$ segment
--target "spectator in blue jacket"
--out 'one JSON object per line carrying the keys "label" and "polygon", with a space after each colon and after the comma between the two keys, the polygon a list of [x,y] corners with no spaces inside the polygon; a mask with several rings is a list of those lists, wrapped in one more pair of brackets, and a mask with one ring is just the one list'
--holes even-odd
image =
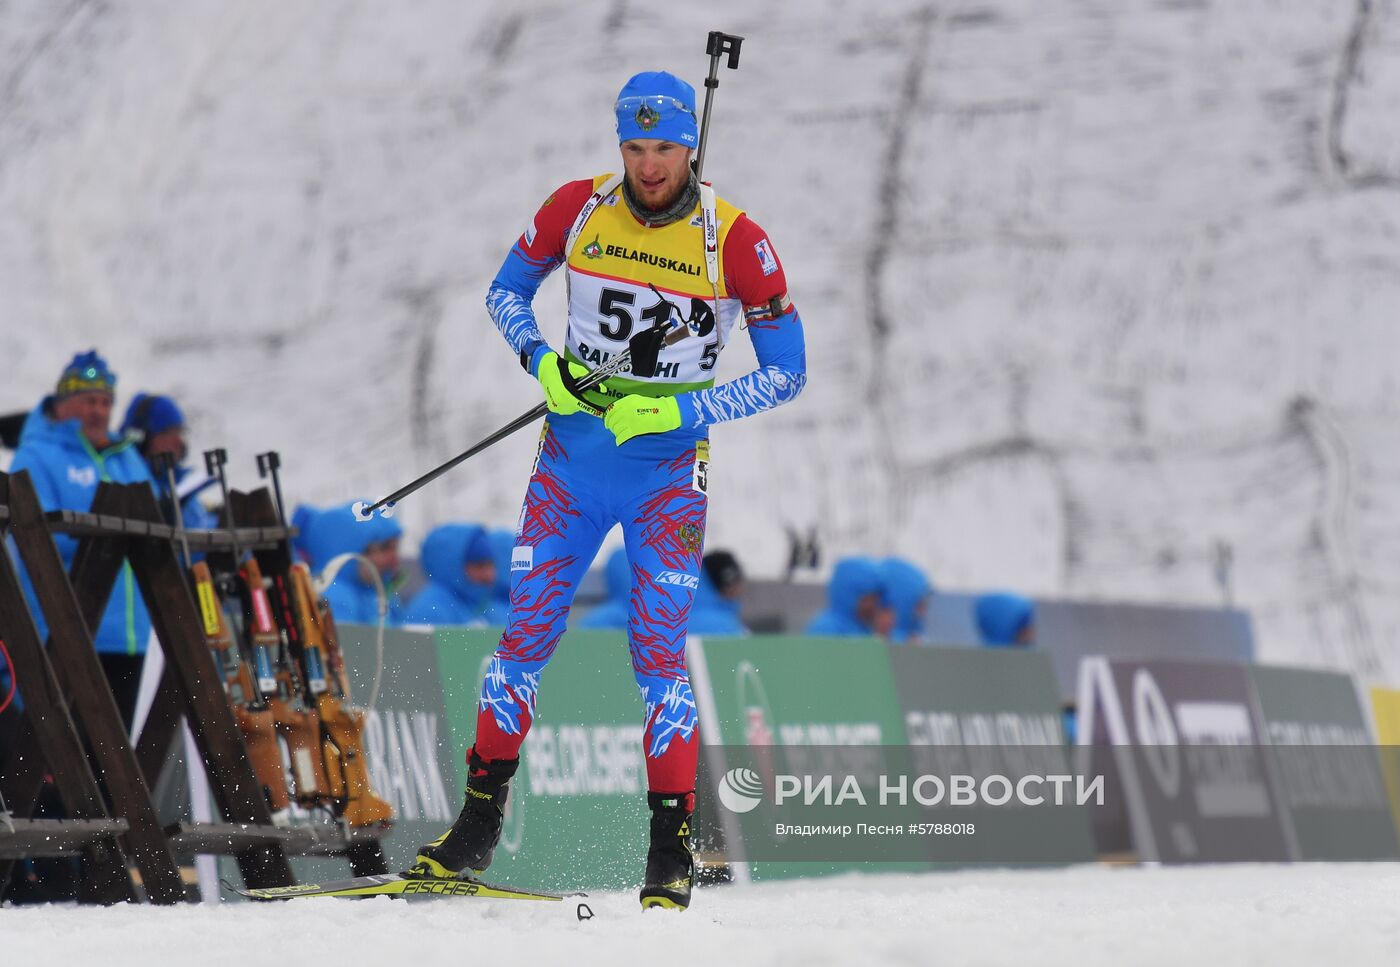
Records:
{"label": "spectator in blue jacket", "polygon": [[501,627],[506,625],[510,607],[511,567],[513,552],[517,542],[514,531],[507,529],[494,529],[489,531],[487,537],[490,545],[495,566],[495,576],[490,598],[484,617],[487,625]]}
{"label": "spectator in blue jacket", "polygon": [[1028,597],[1011,592],[994,592],[980,595],[974,603],[975,619],[983,645],[990,647],[1010,647],[1027,646],[1033,643],[1034,633],[1034,604]]}
{"label": "spectator in blue jacket", "polygon": [[[148,467],[129,439],[111,436],[110,427],[116,376],[96,350],[76,355],[60,375],[55,392],[40,403],[26,420],[10,472],[28,471],[44,510],[89,510],[99,482],[151,483]],[[129,564],[124,564],[95,634],[95,645],[124,722],[130,727],[151,624]],[[79,542],[65,534],[53,535],[64,565],[70,567]],[[47,625],[25,574],[24,583],[41,638],[47,638]]]}
{"label": "spectator in blue jacket", "polygon": [[688,630],[693,634],[730,635],[748,635],[748,630],[740,618],[741,601],[744,587],[744,573],[736,557],[730,551],[716,550],[704,555],[699,575],[699,582],[693,602]]}
{"label": "spectator in blue jacket", "polygon": [[888,637],[893,629],[895,617],[890,604],[884,569],[879,562],[869,557],[860,556],[843,558],[837,562],[828,589],[828,607],[814,618],[807,628],[808,634],[832,636],[872,636]]}
{"label": "spectator in blue jacket", "polygon": [[916,643],[924,639],[928,600],[933,590],[931,583],[922,569],[902,558],[888,557],[883,563],[890,604],[894,611],[895,619],[891,640],[898,643]]}
{"label": "spectator in blue jacket", "polygon": [[377,515],[367,521],[357,521],[352,502],[332,507],[314,514],[308,524],[303,543],[309,555],[313,571],[320,574],[341,554],[358,554],[370,561],[369,565],[353,560],[340,567],[324,595],[337,622],[378,624],[380,615],[378,591],[374,585],[370,567],[377,571],[387,597],[387,620],[389,624],[401,624],[401,606],[394,593],[394,585],[399,569],[399,545],[403,528],[393,519]]}
{"label": "spectator in blue jacket", "polygon": [[[1007,648],[1030,647],[1035,643],[1035,607],[1031,598],[1012,592],[999,591],[983,594],[974,602],[974,613],[982,644],[987,647]],[[1074,744],[1077,738],[1077,713],[1072,702],[1062,709],[1062,723],[1067,743]]]}
{"label": "spectator in blue jacket", "polygon": [[164,508],[171,499],[168,480],[164,474],[157,471],[156,462],[161,455],[168,454],[175,463],[176,491],[184,523],[187,528],[210,529],[219,527],[219,517],[205,506],[202,499],[217,481],[202,470],[187,466],[186,421],[183,412],[170,396],[140,393],[131,400],[120,430],[123,436],[131,439],[151,469],[155,491]]}
{"label": "spectator in blue jacket", "polygon": [[581,629],[626,629],[628,624],[629,604],[631,589],[631,569],[628,562],[625,548],[618,548],[609,557],[605,566],[605,579],[606,599],[588,612],[576,625]]}
{"label": "spectator in blue jacket", "polygon": [[289,522],[296,534],[291,541],[291,547],[295,560],[311,565],[311,556],[306,544],[312,520],[320,512],[316,507],[306,504],[297,504],[294,508]]}
{"label": "spectator in blue jacket", "polygon": [[419,559],[429,583],[407,605],[403,612],[404,622],[414,624],[484,626],[496,578],[496,564],[487,531],[479,525],[467,523],[449,523],[434,528],[423,542]]}

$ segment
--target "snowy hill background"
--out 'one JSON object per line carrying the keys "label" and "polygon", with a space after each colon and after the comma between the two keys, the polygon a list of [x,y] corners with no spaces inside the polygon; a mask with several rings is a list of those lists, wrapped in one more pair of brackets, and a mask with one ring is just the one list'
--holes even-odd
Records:
{"label": "snowy hill background", "polygon": [[[735,548],[756,575],[777,575],[786,559],[786,527],[818,527],[828,553],[897,552],[918,561],[945,588],[1013,586],[1044,595],[1217,604],[1216,549],[1232,548],[1235,603],[1252,611],[1266,658],[1400,677],[1400,346],[1395,309],[1400,303],[1400,5],[1390,1],[1210,0],[709,3],[569,2],[348,4],[323,0],[9,1],[0,8],[0,410],[33,406],[73,351],[98,346],[120,373],[119,408],[139,389],[173,393],[189,410],[196,447],[228,446],[238,484],[254,484],[253,453],[281,449],[289,495],[320,504],[383,493],[460,450],[538,400],[481,307],[488,280],[540,201],[559,183],[616,167],[610,100],[630,72],[666,66],[700,84],[709,28],[746,36],[740,71],[722,73],[705,174],[772,233],[807,325],[810,387],[794,406],[715,431],[710,545]],[[401,509],[411,537],[452,516],[513,524],[536,438],[527,430],[422,492]],[[546,335],[561,337],[562,284],[552,278],[538,303]],[[721,361],[722,380],[753,365],[742,337]]]}

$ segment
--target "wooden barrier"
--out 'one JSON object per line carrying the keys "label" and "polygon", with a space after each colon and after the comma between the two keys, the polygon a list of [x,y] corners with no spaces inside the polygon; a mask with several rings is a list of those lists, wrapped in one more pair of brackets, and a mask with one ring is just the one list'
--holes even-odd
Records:
{"label": "wooden barrier", "polygon": [[[138,869],[142,891],[154,903],[174,903],[186,897],[174,854],[213,853],[234,856],[248,887],[291,885],[294,881],[287,855],[346,855],[355,874],[386,871],[375,830],[275,827],[224,690],[221,673],[207,647],[194,597],[173,543],[184,538],[192,549],[215,553],[239,546],[267,555],[286,554],[288,532],[279,525],[268,493],[231,495],[265,526],[182,532],[164,523],[154,495],[147,485],[100,484],[90,512],[43,512],[27,473],[0,474],[0,532],[11,533],[51,632],[47,648],[41,643],[13,561],[0,551],[0,636],[7,644],[24,710],[0,767],[0,793],[11,812],[0,811],[0,891],[4,890],[14,858],[82,852],[84,875],[80,900],[113,903],[140,897],[126,870],[128,858]],[[129,563],[167,661],[138,749],[133,750],[98,660],[92,636],[124,564]],[[160,825],[148,791],[160,774],[182,720],[188,723],[224,823]],[[45,772],[52,775],[69,818],[61,827],[30,819]],[[65,571],[52,537],[56,531],[81,538],[70,574]],[[106,811],[104,789],[116,816]]]}

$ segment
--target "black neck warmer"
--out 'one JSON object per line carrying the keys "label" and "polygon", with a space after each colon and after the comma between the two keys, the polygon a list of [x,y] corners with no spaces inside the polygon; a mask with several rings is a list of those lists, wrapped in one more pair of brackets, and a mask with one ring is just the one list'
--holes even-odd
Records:
{"label": "black neck warmer", "polygon": [[635,198],[629,182],[624,178],[622,189],[623,196],[630,210],[637,219],[650,227],[661,227],[672,223],[688,215],[699,201],[699,183],[692,170],[686,185],[672,204],[661,210],[654,211],[645,207]]}

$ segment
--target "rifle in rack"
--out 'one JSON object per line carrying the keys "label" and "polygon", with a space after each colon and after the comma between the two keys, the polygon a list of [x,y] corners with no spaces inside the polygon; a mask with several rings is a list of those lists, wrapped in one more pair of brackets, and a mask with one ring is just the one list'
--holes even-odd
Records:
{"label": "rifle in rack", "polygon": [[[308,565],[294,560],[288,543],[275,558],[277,564],[271,583],[293,655],[291,665],[302,703],[315,710],[320,722],[322,776],[337,815],[353,828],[386,825],[393,819],[392,806],[374,793],[363,745],[365,712],[350,705],[348,678],[327,603],[317,592]],[[285,530],[286,518],[278,473],[281,461],[275,451],[258,455],[259,474],[272,477],[276,515]]]}
{"label": "rifle in rack", "polygon": [[[222,574],[217,584],[207,561],[191,561],[187,542],[183,549],[199,605],[206,642],[215,653],[239,730],[242,734],[253,770],[268,802],[275,825],[285,825],[290,821],[288,784],[278,741],[273,708],[267,696],[278,687],[273,666],[273,650],[280,641],[274,630],[270,637],[256,619],[258,612],[271,615],[263,592],[259,609],[247,584],[247,572],[243,572],[244,588],[239,588],[233,574]],[[233,534],[235,525],[228,499],[223,467],[227,455],[221,449],[205,453],[206,465],[212,475],[217,475],[224,492],[225,523]],[[244,607],[234,609],[232,628],[223,602],[239,598],[242,590]],[[238,571],[243,554],[235,536],[232,565]],[[255,616],[250,635],[245,609],[251,610]],[[173,468],[167,470],[174,493]],[[183,532],[182,514],[177,524]]]}
{"label": "rifle in rack", "polygon": [[327,603],[316,593],[306,564],[292,565],[293,599],[303,634],[304,654],[308,666],[324,669],[317,678],[308,673],[308,687],[314,689],[319,681],[323,689],[315,698],[325,736],[324,759],[332,797],[343,806],[342,816],[350,826],[369,826],[386,824],[393,819],[392,807],[374,793],[362,741],[366,712],[349,704],[348,681]]}
{"label": "rifle in rack", "polygon": [[[285,590],[265,579],[256,556],[251,554],[245,558],[240,555],[236,563],[243,593],[245,628],[258,664],[258,687],[269,706],[274,730],[286,741],[294,796],[299,805],[309,807],[328,802],[329,797],[321,757],[320,726],[314,707],[304,704],[292,651],[294,628],[285,621],[279,622],[274,601],[285,608]],[[232,521],[236,512],[228,496],[223,451],[211,451],[205,457],[211,476],[217,476],[225,495],[226,518]],[[269,597],[269,586],[279,594]]]}
{"label": "rifle in rack", "polygon": [[274,619],[266,583],[256,558],[250,556],[242,565],[241,572],[250,597],[252,617],[251,634],[255,642],[269,642],[275,655],[274,688],[268,695],[276,731],[286,740],[291,768],[294,794],[299,805],[310,806],[327,801],[329,791],[325,779],[320,738],[321,729],[314,703],[308,707],[290,649],[289,624],[284,621],[281,627]]}

